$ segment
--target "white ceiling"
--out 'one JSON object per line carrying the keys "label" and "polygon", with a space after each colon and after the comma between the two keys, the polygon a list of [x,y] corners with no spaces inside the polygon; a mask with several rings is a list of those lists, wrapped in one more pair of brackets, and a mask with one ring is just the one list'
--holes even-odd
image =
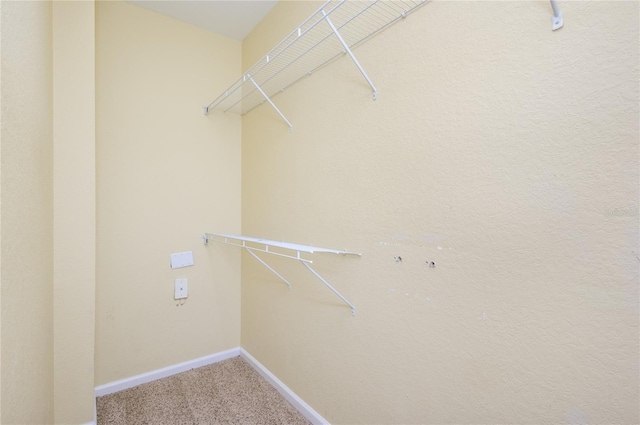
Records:
{"label": "white ceiling", "polygon": [[128,2],[211,31],[240,41],[245,38],[276,4],[278,0],[151,0],[130,0]]}

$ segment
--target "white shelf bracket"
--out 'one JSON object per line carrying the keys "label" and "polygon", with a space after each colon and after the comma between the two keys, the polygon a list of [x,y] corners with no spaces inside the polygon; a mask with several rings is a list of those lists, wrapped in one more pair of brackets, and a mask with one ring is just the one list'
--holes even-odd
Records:
{"label": "white shelf bracket", "polygon": [[258,261],[280,279],[288,285],[288,290],[291,291],[291,284],[283,277],[264,261],[260,258],[250,249],[245,246],[245,250],[250,254]]}
{"label": "white shelf bracket", "polygon": [[[291,291],[291,284],[262,259],[256,255],[255,251],[266,253],[298,261],[304,266],[319,280],[351,308],[352,315],[355,315],[356,310],[354,305],[350,302],[338,291],[331,285],[317,272],[311,267],[312,261],[301,257],[301,253],[305,253],[312,254],[316,252],[320,252],[346,255],[355,255],[360,256],[361,254],[344,250],[337,250],[270,240],[261,239],[238,235],[233,235],[214,233],[205,233],[202,237],[206,246],[210,240],[239,247],[244,249],[252,256],[287,285]],[[270,247],[291,252],[287,253],[277,252],[269,249]]]}
{"label": "white shelf bracket", "polygon": [[372,89],[372,96],[373,100],[377,100],[377,90],[375,86],[347,44],[342,37],[324,9],[322,11],[324,18],[342,45],[345,51],[350,57],[358,69]]}
{"label": "white shelf bracket", "polygon": [[289,121],[279,109],[271,100],[258,84],[257,84],[251,76],[248,76],[248,78],[269,104],[271,105],[280,116],[288,125],[289,129],[292,133],[293,128],[292,124]]}
{"label": "white shelf bracket", "polygon": [[318,279],[333,292],[345,303],[351,308],[352,315],[355,316],[355,306],[351,303],[339,292],[332,286],[307,263],[301,261],[302,266],[303,265]]}
{"label": "white shelf bracket", "polygon": [[555,0],[550,0],[553,11],[552,24],[552,31],[554,31],[562,27],[563,27],[563,15],[561,11],[559,9],[557,5],[557,1]]}

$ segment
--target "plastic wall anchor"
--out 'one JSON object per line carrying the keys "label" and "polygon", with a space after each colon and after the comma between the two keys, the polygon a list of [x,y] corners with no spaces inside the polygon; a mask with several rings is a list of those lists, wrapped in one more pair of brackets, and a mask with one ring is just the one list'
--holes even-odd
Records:
{"label": "plastic wall anchor", "polygon": [[552,19],[552,31],[558,30],[559,29],[563,27],[563,15],[561,11],[557,16],[553,16]]}

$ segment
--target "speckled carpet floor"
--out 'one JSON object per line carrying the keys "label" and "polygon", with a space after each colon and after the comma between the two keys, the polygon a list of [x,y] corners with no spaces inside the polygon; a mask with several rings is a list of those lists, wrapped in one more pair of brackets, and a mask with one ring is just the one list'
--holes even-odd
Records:
{"label": "speckled carpet floor", "polygon": [[309,425],[308,421],[250,366],[240,356],[115,393],[97,398],[97,425],[129,425],[146,424],[153,425],[230,424],[249,425],[258,424]]}

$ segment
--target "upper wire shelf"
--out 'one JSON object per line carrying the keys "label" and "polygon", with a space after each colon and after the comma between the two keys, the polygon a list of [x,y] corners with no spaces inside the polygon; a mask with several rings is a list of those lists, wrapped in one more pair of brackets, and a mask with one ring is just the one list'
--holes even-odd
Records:
{"label": "upper wire shelf", "polygon": [[[372,0],[364,1],[342,0],[328,0],[323,5],[254,65],[204,109],[206,114],[213,109],[245,114],[266,101],[274,106],[270,99],[301,79],[346,53],[350,55],[373,90],[374,100],[376,96],[375,87],[350,51],[362,43],[398,20],[405,17],[427,1],[425,0]],[[287,119],[276,109],[282,118]]]}
{"label": "upper wire shelf", "polygon": [[[203,108],[205,114],[214,109],[226,112],[230,111],[245,114],[264,102],[268,102],[292,130],[292,125],[272,101],[273,97],[298,81],[331,62],[344,54],[349,55],[371,88],[374,101],[377,96],[377,89],[351,50],[425,4],[428,0],[328,0],[315,12],[263,57],[211,103]],[[550,0],[553,11],[552,28],[555,31],[563,26],[563,16],[558,7],[556,0]]]}

